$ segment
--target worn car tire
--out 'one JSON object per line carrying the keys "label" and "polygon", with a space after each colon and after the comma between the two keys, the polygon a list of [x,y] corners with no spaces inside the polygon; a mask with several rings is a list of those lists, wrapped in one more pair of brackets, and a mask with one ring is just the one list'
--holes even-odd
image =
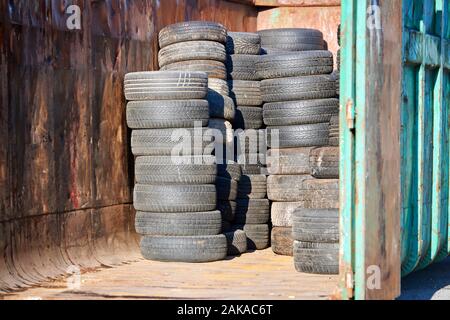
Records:
{"label": "worn car tire", "polygon": [[139,211],[158,212],[199,212],[216,210],[216,188],[214,184],[196,185],[148,185],[136,184],[134,188],[133,202],[135,209]]}
{"label": "worn car tire", "polygon": [[292,217],[295,210],[299,208],[307,208],[310,206],[310,202],[306,201],[301,201],[299,202],[272,202],[271,209],[271,222],[274,227],[292,227]]}
{"label": "worn car tire", "polygon": [[226,62],[226,55],[225,46],[221,43],[210,41],[189,41],[187,42],[182,42],[169,45],[160,50],[158,56],[159,67],[161,68],[167,65],[178,62],[193,60],[212,60],[222,62]]}
{"label": "worn car tire", "polygon": [[204,40],[209,41],[214,41],[222,43],[226,43],[227,37],[227,30],[223,25],[214,22],[196,21],[188,21],[174,24],[167,26],[160,31],[159,36],[159,44],[161,49],[171,44],[179,42]]}
{"label": "worn car tire", "polygon": [[243,174],[239,182],[237,196],[240,199],[265,199],[267,192],[267,177],[261,174],[249,175]]}
{"label": "worn car tire", "polygon": [[256,55],[250,55],[236,54],[227,56],[226,66],[228,74],[228,79],[233,80],[240,80],[257,81],[261,80],[260,76],[257,73],[256,65],[259,62],[260,56]]}
{"label": "worn car tire", "polygon": [[293,238],[298,241],[313,242],[323,242],[328,243],[339,242],[339,210],[335,209],[311,209],[299,208],[293,213],[292,220],[293,224],[292,227]]}
{"label": "worn car tire", "polygon": [[208,92],[207,98],[209,105],[209,118],[222,118],[229,121],[234,121],[236,114],[236,108],[233,99],[228,96],[224,96],[213,90],[209,89]]}
{"label": "worn car tire", "polygon": [[262,250],[268,248],[270,243],[270,232],[268,224],[246,224],[244,225],[237,225],[233,226],[233,230],[243,230],[247,237],[247,246],[248,250]]}
{"label": "worn car tire", "polygon": [[260,129],[263,125],[263,112],[262,108],[258,107],[246,106],[237,107],[234,122],[234,129]]}
{"label": "worn car tire", "polygon": [[215,183],[217,172],[217,167],[214,162],[215,160],[214,156],[193,156],[183,157],[161,156],[140,156],[135,158],[135,179],[137,184],[156,184],[163,183],[186,184],[211,184]]}
{"label": "worn car tire", "polygon": [[135,217],[135,224],[136,232],[142,235],[187,236],[217,235],[221,232],[222,224],[222,219],[219,211],[199,212],[169,213],[142,212],[138,211]]}
{"label": "worn car tire", "polygon": [[311,207],[330,208],[330,209],[339,208],[339,180],[335,179],[316,179],[309,175],[281,175],[279,176],[269,176],[267,180],[267,187],[268,199],[273,201],[292,202],[306,201],[311,203]]}
{"label": "worn car tire", "polygon": [[228,82],[225,80],[214,78],[209,78],[208,81],[208,90],[211,90],[223,96],[230,96],[230,92]]}
{"label": "worn car tire", "polygon": [[229,179],[232,179],[238,182],[240,181],[242,173],[241,168],[239,164],[235,162],[223,160],[221,163],[217,164],[217,174],[220,178],[221,177]]}
{"label": "worn car tire", "polygon": [[159,261],[182,262],[189,262],[193,263],[208,262],[223,260],[227,254],[227,242],[226,237],[222,234],[218,235],[204,236],[146,236],[142,237],[140,245],[142,254],[146,259]]}
{"label": "worn car tire", "polygon": [[311,150],[310,159],[311,173],[315,178],[322,179],[339,179],[339,168],[340,164],[339,157],[339,147],[325,147],[323,148],[315,148]]}
{"label": "worn car tire", "polygon": [[207,73],[201,72],[160,71],[153,71],[151,72],[139,72],[129,73],[125,75],[124,86],[125,98],[128,100],[175,100],[198,99],[203,99],[207,96],[208,78]]}
{"label": "worn car tire", "polygon": [[229,121],[224,119],[218,118],[210,118],[210,119],[208,123],[208,127],[215,130],[219,130],[216,133],[220,136],[216,136],[215,140],[217,143],[228,144],[232,143],[234,139],[234,133],[232,125]]}
{"label": "worn car tire", "polygon": [[268,126],[284,126],[308,124],[323,123],[329,123],[332,116],[338,114],[339,110],[339,99],[317,99],[315,100],[292,101],[286,102],[266,103],[263,107],[263,111],[264,123]]}
{"label": "worn car tire", "polygon": [[211,60],[189,60],[187,61],[181,61],[168,64],[161,67],[160,71],[171,71],[175,70],[180,71],[178,70],[187,71],[195,71],[204,72],[208,74],[208,78],[227,79],[227,71],[225,63],[219,61]]}
{"label": "worn car tire", "polygon": [[329,145],[332,146],[339,146],[339,134],[340,136],[339,129],[340,131],[339,124],[339,115],[335,115],[331,118],[330,122],[329,131]]}
{"label": "worn car tire", "polygon": [[310,160],[310,153],[313,147],[304,147],[302,148],[274,149],[268,150],[266,159],[267,161],[267,170],[270,175],[298,175],[309,174],[311,173]]}
{"label": "worn car tire", "polygon": [[314,76],[309,76],[285,78],[271,79],[261,81],[261,88],[262,98],[264,102],[277,102],[288,101],[305,100],[322,99],[335,98],[336,94],[336,86],[335,77],[328,75],[312,75]]}
{"label": "worn car tire", "polygon": [[262,56],[256,63],[257,77],[260,79],[269,79],[291,77],[316,75],[325,74],[330,74],[333,70],[334,63],[333,59],[333,55],[331,52],[323,50],[324,51],[311,51],[295,52],[276,55]]}
{"label": "worn car tire", "polygon": [[221,177],[217,177],[216,179],[217,199],[222,201],[235,200],[237,196],[238,184],[238,182],[232,179],[229,179]]}
{"label": "worn car tire", "polygon": [[228,200],[224,201],[222,200],[218,200],[217,206],[217,210],[219,210],[224,221],[233,222],[235,217],[236,207],[237,205],[235,201]]}
{"label": "worn car tire", "polygon": [[128,101],[126,113],[128,127],[134,129],[147,129],[170,128],[185,128],[194,127],[195,123],[205,126],[208,124],[209,116],[209,112],[208,101],[204,100],[148,100],[144,101]]}
{"label": "worn car tire", "polygon": [[287,256],[293,256],[293,248],[292,227],[273,227],[271,234],[271,246],[272,250],[275,254]]}
{"label": "worn car tire", "polygon": [[228,32],[227,42],[226,43],[226,47],[227,53],[231,55],[234,54],[242,54],[255,55],[259,55],[261,50],[261,37],[258,33],[238,32]]}
{"label": "worn car tire", "polygon": [[[267,128],[267,144],[272,148],[295,148],[302,147],[325,146],[329,144],[329,127],[328,123],[319,123],[317,124],[310,124],[290,126],[272,126]],[[276,135],[278,132],[278,145],[274,144],[276,140]]]}
{"label": "worn car tire", "polygon": [[237,203],[234,222],[237,224],[265,224],[269,222],[270,218],[270,207],[268,199],[237,199],[236,202]]}
{"label": "worn car tire", "polygon": [[[208,128],[201,128],[201,130],[189,128],[180,128],[176,129],[162,129],[134,130],[132,131],[131,142],[132,153],[136,156],[145,155],[171,155],[175,147],[186,142],[186,146],[190,144],[190,148],[186,148],[187,154],[181,154],[185,156],[192,155],[210,155],[213,150],[211,144],[214,140],[213,132]],[[202,136],[202,145],[198,147],[195,141],[197,132],[201,132]],[[173,137],[180,139],[174,141]],[[189,137],[191,138],[189,143]]]}
{"label": "worn car tire", "polygon": [[293,252],[295,269],[299,272],[314,274],[339,274],[339,243],[317,243],[294,241],[294,245]]}
{"label": "worn car tire", "polygon": [[232,231],[224,233],[227,239],[228,246],[228,250],[227,254],[230,256],[237,256],[243,253],[247,252],[247,238],[245,232],[241,230],[234,230],[236,231]]}
{"label": "worn car tire", "polygon": [[258,106],[262,105],[262,96],[261,92],[260,81],[252,81],[236,80],[228,81],[229,86],[230,90],[230,96],[235,102],[236,106]]}
{"label": "worn car tire", "polygon": [[261,43],[262,47],[275,48],[290,51],[322,50],[323,50],[325,45],[322,32],[318,30],[312,29],[290,28],[286,28],[282,29],[271,29],[258,31],[258,33],[261,37]]}

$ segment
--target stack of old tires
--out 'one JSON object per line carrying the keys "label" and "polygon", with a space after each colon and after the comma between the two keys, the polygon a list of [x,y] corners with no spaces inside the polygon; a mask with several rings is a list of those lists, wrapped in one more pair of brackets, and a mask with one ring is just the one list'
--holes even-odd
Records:
{"label": "stack of old tires", "polygon": [[[333,115],[330,121],[329,146],[339,146],[339,115],[337,114]],[[340,48],[337,52],[336,62],[337,68],[338,69],[334,71],[334,75],[336,79],[336,93],[339,98],[340,92],[340,64],[341,56],[341,52]],[[339,47],[341,42],[340,36],[340,33],[341,25],[339,25],[338,28],[337,34],[338,42]]]}
{"label": "stack of old tires", "polygon": [[261,40],[259,35],[255,33],[235,32],[229,32],[227,44],[227,63],[228,81],[231,92],[236,105],[236,114],[233,125],[235,132],[235,159],[241,166],[243,174],[238,185],[235,215],[232,228],[236,232],[245,231],[247,239],[247,248],[251,250],[259,250],[267,248],[269,244],[269,231],[270,209],[269,202],[266,196],[266,176],[262,174],[261,168],[265,160],[261,156],[265,154],[260,152],[260,145],[257,140],[265,140],[265,134],[263,130],[262,107],[262,101],[260,89],[260,79],[256,71],[256,63],[260,60]]}
{"label": "stack of old tires", "polygon": [[[158,71],[129,73],[125,77],[125,94],[127,101],[127,122],[132,131],[131,145],[133,153],[136,157],[135,170],[134,206],[137,211],[135,221],[136,231],[143,236],[141,240],[141,251],[144,257],[151,260],[193,262],[205,262],[223,259],[228,251],[226,237],[221,233],[221,214],[216,208],[216,188],[214,184],[217,176],[217,169],[214,158],[206,148],[212,141],[212,135],[206,128],[209,118],[208,103],[205,98],[207,94],[207,74],[203,72]],[[173,154],[183,142],[182,153]],[[195,143],[199,138],[195,135],[202,135],[202,143]]]}
{"label": "stack of old tires", "polygon": [[338,179],[329,179],[330,173],[336,167],[336,163],[327,158],[336,159],[335,151],[328,148],[329,138],[329,126],[331,117],[338,113],[338,102],[336,98],[335,79],[331,74],[333,70],[333,58],[332,53],[324,50],[323,34],[319,30],[303,29],[276,29],[261,31],[263,44],[268,48],[268,55],[262,57],[257,66],[259,75],[262,79],[261,88],[264,102],[263,113],[264,121],[267,126],[267,142],[270,149],[267,157],[269,177],[267,183],[269,200],[273,201],[271,213],[273,227],[272,234],[272,248],[275,253],[285,255],[293,255],[292,214],[296,209],[335,208],[338,202]]}

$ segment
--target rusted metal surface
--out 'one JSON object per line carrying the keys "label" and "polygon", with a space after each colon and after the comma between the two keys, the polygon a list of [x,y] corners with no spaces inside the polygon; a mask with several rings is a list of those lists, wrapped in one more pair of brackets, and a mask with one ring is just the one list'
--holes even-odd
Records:
{"label": "rusted metal surface", "polygon": [[221,22],[231,30],[256,31],[256,8],[240,4],[217,0],[173,0],[135,1],[117,0],[99,1],[75,0],[70,2],[81,8],[81,30],[68,30],[66,23],[68,18],[65,1],[0,1],[0,291],[21,288],[65,272],[67,265],[78,264],[86,268],[115,264],[135,258],[137,251],[133,224],[132,195],[133,160],[127,143],[130,135],[125,123],[125,102],[122,85],[124,73],[143,70],[155,70],[157,66],[157,34],[164,25],[187,20],[209,20]]}
{"label": "rusted metal surface", "polygon": [[182,263],[168,263],[143,260],[114,268],[102,270],[98,272],[82,274],[80,287],[73,290],[67,287],[66,279],[47,283],[43,287],[31,289],[5,296],[6,299],[138,299],[231,299],[272,300],[276,299],[293,300],[324,300],[328,298],[336,283],[338,276],[303,274],[295,271],[292,257],[275,255],[270,248],[221,261],[199,265]]}

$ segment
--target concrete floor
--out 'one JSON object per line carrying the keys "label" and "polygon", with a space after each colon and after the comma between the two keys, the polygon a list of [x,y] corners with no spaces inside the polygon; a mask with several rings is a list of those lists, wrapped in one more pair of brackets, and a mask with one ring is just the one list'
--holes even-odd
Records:
{"label": "concrete floor", "polygon": [[298,273],[294,269],[292,257],[280,256],[275,255],[271,249],[244,254],[240,257],[229,258],[227,260],[203,264],[167,263],[142,260],[123,266],[82,274],[80,288],[75,290],[68,288],[67,280],[54,281],[37,288],[33,288],[2,297],[6,299],[234,299],[265,300],[288,299],[305,299],[312,300],[327,299],[333,292],[337,283],[337,276],[323,276]]}

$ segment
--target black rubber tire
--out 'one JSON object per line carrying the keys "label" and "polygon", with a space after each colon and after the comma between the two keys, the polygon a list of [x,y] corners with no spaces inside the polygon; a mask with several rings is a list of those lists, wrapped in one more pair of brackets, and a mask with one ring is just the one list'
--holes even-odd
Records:
{"label": "black rubber tire", "polygon": [[236,114],[236,108],[233,99],[228,96],[224,96],[213,90],[209,89],[208,92],[207,98],[209,105],[209,118],[222,118],[229,121],[234,121]]}
{"label": "black rubber tire", "polygon": [[268,150],[267,155],[267,170],[270,175],[302,175],[311,173],[310,160],[310,153],[313,148],[311,147],[304,147],[302,148],[276,149],[272,149]]}
{"label": "black rubber tire", "polygon": [[218,200],[217,208],[220,212],[222,217],[222,220],[230,222],[233,222],[235,217],[236,207],[236,202],[227,200],[227,201]]}
{"label": "black rubber tire", "polygon": [[238,182],[234,180],[221,177],[217,177],[216,179],[217,199],[222,201],[235,200],[237,196],[238,184]]}
{"label": "black rubber tire", "polygon": [[243,253],[247,252],[247,238],[245,232],[241,230],[235,230],[237,231],[232,231],[224,233],[227,239],[228,247],[228,253],[227,251],[228,256],[237,256],[242,254]]}
{"label": "black rubber tire", "polygon": [[323,33],[318,30],[312,29],[290,28],[284,28],[282,29],[271,29],[258,31],[258,33],[261,37],[261,43],[262,47],[272,47],[284,50],[291,51],[321,50],[324,49]]}
{"label": "black rubber tire", "polygon": [[293,251],[295,268],[298,272],[314,274],[325,274],[327,275],[339,273],[339,243],[314,243],[295,241]]}
{"label": "black rubber tire", "polygon": [[223,25],[214,22],[196,21],[188,21],[174,24],[164,27],[159,33],[159,45],[161,49],[171,44],[180,42],[205,40],[208,41],[214,41],[222,43],[226,43],[227,39],[227,30]]}
{"label": "black rubber tire", "polygon": [[319,51],[312,51],[294,52],[285,54],[262,56],[256,63],[257,77],[260,79],[269,79],[291,77],[317,75],[326,74],[330,74],[333,70],[334,63],[333,58],[333,54],[328,51],[323,50]]}
{"label": "black rubber tire", "polygon": [[135,217],[135,224],[136,232],[142,235],[180,236],[193,236],[216,235],[221,232],[222,224],[222,219],[219,211],[199,212],[173,213],[142,212],[138,211]]}
{"label": "black rubber tire", "polygon": [[325,147],[323,148],[315,148],[311,150],[310,159],[311,173],[313,177],[320,179],[339,179],[339,167],[340,163],[339,158],[339,147]]}
{"label": "black rubber tire", "polygon": [[335,79],[332,75],[316,75],[312,76],[309,76],[273,79],[265,80],[261,81],[261,88],[262,98],[264,102],[277,102],[288,101],[305,100],[322,99],[335,98],[336,94]]}
{"label": "black rubber tire", "polygon": [[224,160],[222,160],[221,163],[217,164],[217,175],[224,178],[228,179],[232,179],[235,181],[239,182],[241,178],[242,174],[241,167],[238,163]]}
{"label": "black rubber tire", "polygon": [[292,101],[286,102],[266,103],[263,107],[263,111],[264,123],[268,126],[284,126],[308,124],[323,123],[329,123],[332,116],[339,113],[339,99],[317,99],[315,100]]}
{"label": "black rubber tire", "polygon": [[210,118],[209,122],[208,123],[208,127],[215,130],[218,130],[217,134],[219,134],[219,136],[217,136],[215,140],[218,144],[222,143],[223,144],[229,144],[233,142],[234,138],[234,133],[232,125],[229,121],[221,118]]}
{"label": "black rubber tire", "polygon": [[242,175],[238,185],[237,198],[240,199],[264,199],[267,194],[267,177],[261,174],[251,175],[246,175]]}
{"label": "black rubber tire", "polygon": [[261,50],[261,55],[274,55],[287,54],[292,52],[293,51],[285,50],[273,47],[262,47]]}
{"label": "black rubber tire", "polygon": [[236,80],[228,81],[229,86],[230,90],[230,96],[234,101],[237,106],[258,106],[262,105],[262,96],[261,92],[260,81],[252,81]]}
{"label": "black rubber tire", "polygon": [[227,56],[226,66],[228,74],[228,79],[233,80],[240,80],[257,81],[261,80],[260,76],[257,73],[256,65],[259,62],[260,56],[256,55],[250,55],[236,54]]}
{"label": "black rubber tire", "polygon": [[226,47],[227,53],[231,55],[234,54],[242,54],[255,55],[259,55],[261,50],[261,39],[260,35],[256,33],[240,32],[228,32]]}
{"label": "black rubber tire", "polygon": [[305,201],[301,202],[272,202],[271,207],[271,222],[274,227],[292,227],[292,217],[295,210],[299,208],[303,208],[308,207],[309,202]]}
{"label": "black rubber tire", "polygon": [[181,71],[179,70],[186,71],[198,71],[207,73],[208,78],[227,79],[227,71],[225,63],[219,61],[209,60],[188,60],[186,61],[182,61],[168,64],[161,67],[160,71],[174,71],[172,70]]}
{"label": "black rubber tire", "polygon": [[[319,123],[317,124],[310,124],[291,126],[281,126],[277,127],[273,126],[267,128],[267,144],[272,148],[295,148],[302,147],[325,146],[329,143],[329,123]],[[276,132],[278,132],[278,145],[276,145],[272,139],[276,140]]]}
{"label": "black rubber tire", "polygon": [[282,175],[278,176],[269,176],[267,182],[267,187],[268,199],[273,201],[290,202],[296,202],[303,201],[310,202],[311,207],[329,208],[330,209],[339,208],[339,180],[335,179],[316,179],[309,175]]}
{"label": "black rubber tire", "polygon": [[216,188],[214,184],[196,185],[146,185],[136,184],[134,188],[133,199],[133,203],[136,210],[152,212],[199,212],[216,210]]}
{"label": "black rubber tire", "polygon": [[293,248],[292,227],[273,227],[271,234],[271,246],[272,250],[275,254],[287,256],[293,256]]}
{"label": "black rubber tire", "polygon": [[239,106],[241,107],[237,107],[234,122],[234,129],[260,129],[263,125],[263,111],[261,107],[243,106]]}
{"label": "black rubber tire", "polygon": [[309,242],[332,243],[339,242],[339,210],[335,209],[311,209],[299,208],[294,211],[292,218],[292,234],[294,240]]}
{"label": "black rubber tire", "polygon": [[177,236],[173,237],[165,236],[146,236],[142,237],[140,244],[142,254],[146,259],[159,261],[196,263],[217,261],[222,260],[227,256],[227,242],[226,237],[222,234],[219,235],[205,236],[183,236],[185,237]]}
{"label": "black rubber tire", "polygon": [[341,46],[341,24],[338,25],[337,34],[338,46]]}
{"label": "black rubber tire", "polygon": [[234,222],[237,224],[267,224],[270,219],[270,207],[268,199],[237,199],[236,202],[237,204],[235,214],[235,218]]}
{"label": "black rubber tire", "polygon": [[149,72],[137,72],[125,74],[124,87],[125,96],[127,100],[175,100],[198,99],[203,99],[207,96],[208,79],[207,74],[203,72],[159,71],[153,71]]}
{"label": "black rubber tire", "polygon": [[233,228],[232,227],[232,223],[228,221],[224,220],[222,220],[222,232],[224,233],[231,232]]}
{"label": "black rubber tire", "polygon": [[337,70],[338,72],[340,71],[341,59],[341,50],[340,48],[337,52],[336,61]]}
{"label": "black rubber tire", "polygon": [[339,124],[339,115],[336,115],[332,117],[330,121],[330,125],[329,141],[329,145],[332,146],[339,146],[339,134],[340,136],[339,129],[340,131]]}
{"label": "black rubber tire", "polygon": [[140,156],[135,158],[135,179],[138,184],[188,184],[211,184],[215,183],[217,172],[217,167],[214,162],[216,157],[212,156],[193,156],[183,157],[161,156]]}
{"label": "black rubber tire", "polygon": [[230,92],[228,84],[228,82],[224,80],[215,78],[209,78],[208,81],[208,90],[210,90],[214,91],[219,94],[225,96],[230,96]]}
{"label": "black rubber tire", "polygon": [[270,230],[268,224],[247,224],[243,225],[234,225],[232,230],[243,230],[247,237],[247,246],[248,250],[262,250],[268,248],[270,244]]}
{"label": "black rubber tire", "polygon": [[189,41],[187,42],[182,42],[169,45],[160,50],[158,56],[159,67],[161,68],[167,65],[178,62],[193,60],[212,60],[222,62],[226,62],[226,55],[225,46],[221,43],[210,41]]}
{"label": "black rubber tire", "polygon": [[194,127],[195,123],[199,124],[202,126],[207,126],[209,118],[209,112],[208,101],[204,100],[147,100],[145,101],[132,101],[128,102],[126,111],[127,117],[127,124],[129,128],[136,129],[180,128],[185,128]]}
{"label": "black rubber tire", "polygon": [[[244,129],[246,130],[239,129],[235,129],[235,151],[237,159],[242,158],[250,154],[254,155],[258,154],[261,156],[258,160],[264,162],[265,156],[267,150],[267,146],[266,142],[267,138],[265,129]],[[245,158],[240,164],[249,163]]]}
{"label": "black rubber tire", "polygon": [[[177,145],[187,143],[189,135],[191,137],[189,154],[183,154],[184,156],[193,155],[210,155],[213,150],[212,141],[214,141],[213,134],[209,128],[201,128],[202,138],[202,145],[198,147],[196,142],[195,144],[196,135],[199,130],[190,128],[181,128],[177,129],[160,129],[138,130],[132,130],[131,143],[132,152],[135,156],[146,155],[172,155],[173,150]],[[172,141],[172,137],[180,137],[180,140],[176,141]]]}

